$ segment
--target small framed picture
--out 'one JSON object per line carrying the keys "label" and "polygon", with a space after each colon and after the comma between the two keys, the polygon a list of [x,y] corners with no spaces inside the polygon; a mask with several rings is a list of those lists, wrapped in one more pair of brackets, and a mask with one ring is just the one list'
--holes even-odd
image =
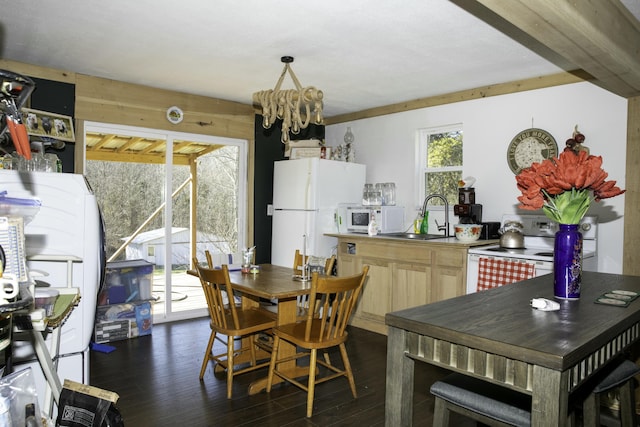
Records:
{"label": "small framed picture", "polygon": [[27,130],[28,135],[34,136],[38,136],[56,139],[63,141],[75,142],[75,138],[72,118],[68,116],[26,108],[22,108],[23,120]]}

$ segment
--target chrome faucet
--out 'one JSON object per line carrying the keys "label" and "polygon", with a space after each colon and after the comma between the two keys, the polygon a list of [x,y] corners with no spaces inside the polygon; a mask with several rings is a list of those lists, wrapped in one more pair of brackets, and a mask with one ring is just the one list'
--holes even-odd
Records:
{"label": "chrome faucet", "polygon": [[423,204],[421,212],[421,216],[424,217],[426,210],[427,205],[429,201],[433,198],[438,198],[442,200],[444,204],[445,214],[445,225],[439,225],[436,219],[435,221],[438,231],[445,231],[445,237],[449,237],[449,207],[448,202],[445,196],[440,194],[431,194],[426,197]]}

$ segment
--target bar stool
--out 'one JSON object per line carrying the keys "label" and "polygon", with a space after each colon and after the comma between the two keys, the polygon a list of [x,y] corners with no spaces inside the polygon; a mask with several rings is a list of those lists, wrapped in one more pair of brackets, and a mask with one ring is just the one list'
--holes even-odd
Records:
{"label": "bar stool", "polygon": [[[491,426],[531,426],[531,397],[491,383],[458,373],[454,373],[433,384],[430,390],[435,397],[435,405],[433,421],[433,426],[449,426],[449,416],[452,411]],[[636,426],[636,420],[634,390],[634,376],[640,373],[640,367],[626,359],[617,366],[597,384],[585,401],[583,409],[584,426],[599,426],[599,412],[600,402],[599,395],[616,387],[620,389],[620,406],[621,426],[626,427]]]}

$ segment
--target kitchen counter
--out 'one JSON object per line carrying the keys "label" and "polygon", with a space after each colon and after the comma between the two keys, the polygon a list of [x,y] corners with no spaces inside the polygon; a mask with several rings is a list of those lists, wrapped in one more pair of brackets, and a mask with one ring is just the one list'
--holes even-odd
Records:
{"label": "kitchen counter", "polygon": [[481,246],[499,244],[499,239],[478,240],[473,242],[463,242],[454,237],[444,237],[437,239],[429,239],[425,240],[417,239],[412,239],[395,236],[389,236],[384,234],[380,234],[373,236],[363,233],[325,233],[326,236],[336,237],[340,239],[348,238],[349,239],[365,239],[400,242],[423,245],[428,244],[432,244],[437,246],[444,245],[454,245],[457,247],[465,247],[467,248]]}
{"label": "kitchen counter", "polygon": [[387,333],[385,318],[386,313],[426,304],[466,294],[466,276],[468,249],[477,246],[497,244],[499,239],[462,242],[453,237],[422,240],[382,235],[370,236],[366,234],[353,233],[325,235],[338,238],[337,253],[337,266],[339,276],[352,275],[361,272],[364,265],[369,265],[368,279],[365,285],[351,322],[355,326],[383,334]]}

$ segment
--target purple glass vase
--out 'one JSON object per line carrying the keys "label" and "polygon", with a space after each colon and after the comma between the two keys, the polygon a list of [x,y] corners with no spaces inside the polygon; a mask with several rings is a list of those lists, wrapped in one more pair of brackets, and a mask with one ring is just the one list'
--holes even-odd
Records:
{"label": "purple glass vase", "polygon": [[554,297],[562,299],[579,299],[581,287],[582,259],[583,237],[578,224],[559,224],[559,230],[555,233],[554,254]]}

